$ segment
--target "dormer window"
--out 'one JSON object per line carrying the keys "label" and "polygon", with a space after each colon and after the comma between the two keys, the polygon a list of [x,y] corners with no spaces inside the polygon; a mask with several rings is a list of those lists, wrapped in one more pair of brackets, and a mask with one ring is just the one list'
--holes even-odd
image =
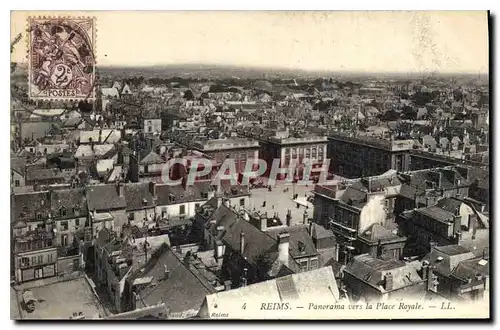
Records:
{"label": "dormer window", "polygon": [[61,208],[59,211],[60,216],[64,217],[64,215],[65,217],[67,213],[65,208]]}
{"label": "dormer window", "polygon": [[306,248],[306,246],[302,241],[301,243],[299,240],[298,245],[299,252],[304,253]]}

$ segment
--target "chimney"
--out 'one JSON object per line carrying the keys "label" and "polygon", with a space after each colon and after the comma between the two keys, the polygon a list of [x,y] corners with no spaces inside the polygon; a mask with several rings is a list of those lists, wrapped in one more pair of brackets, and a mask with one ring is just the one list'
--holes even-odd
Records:
{"label": "chimney", "polygon": [[224,282],[224,290],[227,291],[231,290],[232,282],[231,280],[227,280],[225,281]]}
{"label": "chimney", "polygon": [[389,272],[390,273],[386,273],[385,276],[384,289],[387,291],[389,291],[393,289],[393,275]]}
{"label": "chimney", "polygon": [[461,233],[461,221],[462,217],[459,215],[455,215],[453,219],[453,229],[454,233]]}
{"label": "chimney", "polygon": [[469,231],[474,229],[475,227],[476,229],[477,219],[477,214],[469,214],[468,229]]}
{"label": "chimney", "polygon": [[247,271],[248,271],[246,267],[245,269],[244,267],[242,276],[241,281],[241,286],[243,287],[247,286]]}
{"label": "chimney", "polygon": [[265,231],[267,228],[267,222],[268,220],[267,215],[261,215],[260,218],[260,229],[261,231]]}
{"label": "chimney", "polygon": [[116,185],[116,194],[117,192],[118,196],[123,197],[124,195],[124,187],[122,183],[121,182],[117,182]]}
{"label": "chimney", "polygon": [[286,224],[289,228],[291,225],[291,218],[292,220],[291,211],[289,210],[287,211],[286,220]]}
{"label": "chimney", "polygon": [[225,228],[224,226],[217,226],[216,230],[217,232],[217,237],[220,237],[222,234]]}
{"label": "chimney", "polygon": [[289,241],[290,237],[289,233],[284,232],[279,234],[278,235],[278,260],[283,264],[287,266],[288,266],[289,254]]}
{"label": "chimney", "polygon": [[307,224],[308,222],[308,215],[307,210],[304,210],[303,217],[303,224]]}
{"label": "chimney", "polygon": [[439,178],[438,184],[438,188],[440,188],[441,190],[443,181],[443,175],[442,171],[439,171],[438,174],[438,180]]}
{"label": "chimney", "polygon": [[99,143],[100,143],[104,142],[102,140],[102,129],[100,129],[99,132]]}
{"label": "chimney", "polygon": [[149,182],[149,190],[153,197],[157,197],[156,194],[156,182]]}
{"label": "chimney", "polygon": [[312,221],[310,222],[309,223],[309,233],[312,238],[313,232],[312,234],[313,226],[314,222]]}
{"label": "chimney", "polygon": [[217,207],[218,209],[221,205],[222,207],[223,200],[223,196],[221,192],[219,191],[218,190],[215,194],[215,198],[217,199]]}
{"label": "chimney", "polygon": [[168,268],[166,264],[164,264],[164,279],[168,279],[170,276],[170,270]]}
{"label": "chimney", "polygon": [[371,192],[372,190],[372,178],[370,177],[367,178],[368,186],[368,192]]}
{"label": "chimney", "polygon": [[244,232],[241,232],[240,235],[240,254],[243,254],[244,253],[245,241],[245,236]]}
{"label": "chimney", "polygon": [[423,280],[427,280],[428,276],[429,262],[426,260],[425,259],[422,263],[422,278]]}

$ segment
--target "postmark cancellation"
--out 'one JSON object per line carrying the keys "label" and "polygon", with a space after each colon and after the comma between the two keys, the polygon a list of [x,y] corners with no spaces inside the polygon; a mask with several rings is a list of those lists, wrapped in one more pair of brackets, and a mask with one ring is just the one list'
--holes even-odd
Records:
{"label": "postmark cancellation", "polygon": [[52,18],[40,17],[29,17],[28,22],[29,37],[28,42],[28,52],[29,72],[28,76],[29,98],[36,100],[51,99],[70,100],[93,99],[95,95],[95,67],[96,63],[95,50],[95,39],[96,35],[95,18],[87,17],[56,17]]}

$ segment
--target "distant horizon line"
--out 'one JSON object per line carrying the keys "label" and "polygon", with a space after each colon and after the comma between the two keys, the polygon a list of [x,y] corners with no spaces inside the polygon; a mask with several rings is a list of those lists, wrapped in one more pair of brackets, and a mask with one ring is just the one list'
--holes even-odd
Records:
{"label": "distant horizon line", "polygon": [[[187,67],[191,68],[208,69],[230,69],[253,71],[269,71],[273,72],[280,71],[284,71],[288,73],[296,72],[300,73],[321,74],[328,74],[332,75],[339,74],[370,75],[379,75],[400,76],[408,75],[413,76],[417,75],[424,76],[430,76],[434,75],[441,76],[489,76],[489,72],[484,73],[466,72],[416,71],[372,71],[337,69],[312,69],[296,68],[261,66],[241,65],[225,64],[203,63],[185,63],[175,64],[151,64],[150,65],[116,64],[97,65],[97,68],[106,69],[161,69],[178,68],[178,69]],[[17,62],[17,64],[28,65],[26,61],[21,62]]]}

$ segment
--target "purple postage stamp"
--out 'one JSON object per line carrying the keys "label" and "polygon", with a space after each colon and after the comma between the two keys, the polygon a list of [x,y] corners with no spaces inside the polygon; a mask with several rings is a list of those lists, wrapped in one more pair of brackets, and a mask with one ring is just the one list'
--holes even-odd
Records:
{"label": "purple postage stamp", "polygon": [[29,61],[29,98],[34,99],[51,99],[70,100],[93,99],[95,95],[95,70],[96,60],[94,51],[95,47],[95,18],[68,17],[40,18],[30,17],[28,21],[29,41],[29,51],[28,55]]}

